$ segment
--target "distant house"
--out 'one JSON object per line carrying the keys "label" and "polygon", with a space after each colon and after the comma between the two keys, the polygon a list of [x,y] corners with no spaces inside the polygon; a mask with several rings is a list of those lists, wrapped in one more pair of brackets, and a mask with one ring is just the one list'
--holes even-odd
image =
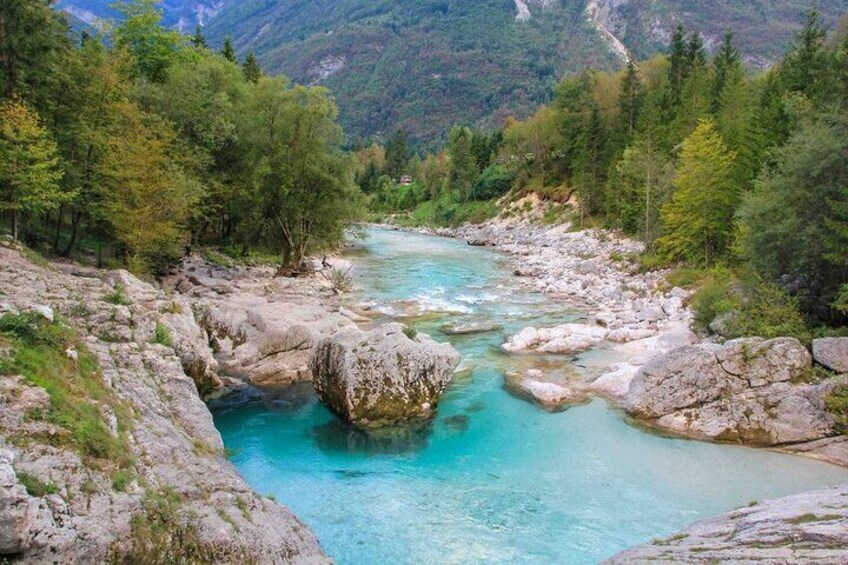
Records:
{"label": "distant house", "polygon": [[407,175],[403,175],[400,179],[399,184],[402,186],[407,186],[412,184],[413,180],[411,176]]}

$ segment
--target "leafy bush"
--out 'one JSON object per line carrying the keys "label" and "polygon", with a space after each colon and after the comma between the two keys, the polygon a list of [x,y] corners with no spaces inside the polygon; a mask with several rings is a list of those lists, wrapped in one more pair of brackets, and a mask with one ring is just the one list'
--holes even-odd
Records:
{"label": "leafy bush", "polygon": [[46,483],[37,477],[28,473],[22,472],[17,472],[17,477],[24,487],[29,495],[35,497],[42,497],[51,494],[55,494],[59,492],[58,486],[52,481]]}
{"label": "leafy bush", "polygon": [[837,387],[829,394],[825,398],[825,405],[828,411],[834,418],[842,433],[848,434],[848,386],[842,385]]}
{"label": "leafy bush", "polygon": [[731,285],[731,277],[729,273],[717,273],[713,271],[705,277],[700,287],[692,297],[691,306],[694,313],[696,326],[703,330],[707,331],[711,322],[721,315],[726,314],[738,308],[740,303],[737,297],[733,295]]}
{"label": "leafy bush", "polygon": [[418,333],[416,328],[411,325],[404,325],[402,331],[409,339],[414,340],[416,339]]}
{"label": "leafy bush", "polygon": [[354,288],[352,268],[348,266],[346,267],[333,267],[327,272],[322,272],[322,274],[332,285],[334,290],[338,292],[348,292]]}
{"label": "leafy bush", "polygon": [[511,189],[515,176],[514,174],[500,166],[494,165],[485,169],[475,181],[473,185],[473,191],[474,197],[478,200],[488,200],[498,198],[506,193]]}
{"label": "leafy bush", "polygon": [[125,289],[122,284],[117,284],[112,292],[105,295],[103,299],[107,302],[111,304],[118,305],[130,305],[132,302],[126,294]]}
{"label": "leafy bush", "polygon": [[168,347],[172,347],[173,341],[171,334],[167,327],[160,323],[157,323],[151,341],[153,343],[162,345]]}

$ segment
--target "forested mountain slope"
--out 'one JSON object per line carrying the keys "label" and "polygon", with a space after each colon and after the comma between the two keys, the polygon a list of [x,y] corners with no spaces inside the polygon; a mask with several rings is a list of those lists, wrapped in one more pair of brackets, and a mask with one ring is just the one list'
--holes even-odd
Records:
{"label": "forested mountain slope", "polygon": [[[329,86],[339,102],[342,120],[349,136],[389,135],[397,127],[406,129],[414,140],[429,142],[457,123],[482,126],[501,123],[508,114],[526,118],[537,105],[550,101],[554,85],[563,75],[589,67],[610,69],[622,62],[587,16],[587,6],[593,7],[596,18],[641,59],[664,49],[678,23],[703,34],[708,47],[717,44],[726,29],[732,28],[751,65],[764,67],[786,50],[811,3],[802,0],[752,1],[715,0],[711,2],[656,0],[482,0],[169,0],[162,4],[168,22],[188,32],[200,21],[212,45],[218,45],[229,35],[241,56],[255,50],[262,66],[270,73],[283,73],[299,82]],[[57,6],[83,17],[108,14],[109,0],[61,0]],[[824,20],[832,25],[848,8],[848,0],[819,0]]]}

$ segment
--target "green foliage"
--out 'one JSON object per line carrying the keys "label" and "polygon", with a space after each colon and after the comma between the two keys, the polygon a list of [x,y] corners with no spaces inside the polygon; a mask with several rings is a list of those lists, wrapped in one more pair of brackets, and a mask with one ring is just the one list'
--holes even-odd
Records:
{"label": "green foliage", "polygon": [[411,325],[403,325],[403,332],[405,336],[412,340],[416,339],[418,333],[416,328]]}
{"label": "green foliage", "polygon": [[188,56],[187,39],[175,31],[165,29],[161,24],[163,13],[156,7],[156,0],[134,0],[127,2],[121,2],[114,4],[122,17],[119,24],[115,29],[113,38],[117,46],[127,50],[132,56],[132,72],[137,76],[155,82],[163,82],[171,65],[180,58]]}
{"label": "green foliage", "polygon": [[135,478],[134,473],[128,469],[117,469],[112,475],[112,488],[118,492],[125,492],[127,488]]}
{"label": "green foliage", "polygon": [[192,520],[191,515],[182,510],[182,497],[171,488],[163,488],[159,492],[148,490],[143,501],[143,510],[132,517],[129,543],[130,548],[126,555],[121,556],[113,548],[113,562],[146,563],[182,563],[199,564],[212,563],[216,561],[214,549],[203,542]]}
{"label": "green foliage", "polygon": [[843,433],[848,435],[848,386],[841,385],[834,388],[834,390],[825,397],[825,405],[828,411],[833,417]]}
{"label": "green foliage", "polygon": [[709,330],[709,324],[718,317],[737,310],[741,302],[740,298],[734,293],[735,285],[735,280],[731,273],[723,269],[715,269],[710,271],[703,277],[700,287],[693,296],[690,305],[695,315],[694,321],[697,327],[705,331]]}
{"label": "green foliage", "polygon": [[42,497],[51,494],[56,494],[60,491],[55,482],[45,482],[33,475],[25,472],[17,472],[16,474],[18,479],[25,488],[29,495],[35,497]]}
{"label": "green foliage", "polygon": [[69,200],[73,194],[65,192],[59,183],[62,177],[57,152],[57,145],[42,125],[38,116],[19,99],[13,99],[0,103],[0,211],[11,211],[13,219],[12,233],[14,238],[18,239],[20,214],[25,213],[35,214],[53,210]]}
{"label": "green foliage", "polygon": [[811,336],[806,323],[799,310],[797,299],[793,298],[780,286],[757,279],[743,287],[741,305],[738,309],[738,316],[733,316],[728,325],[730,333],[729,337],[756,336],[768,339],[785,336],[794,337],[805,343],[809,343]]}
{"label": "green foliage", "polygon": [[673,181],[676,190],[662,211],[665,234],[657,242],[661,250],[672,259],[683,260],[709,266],[729,248],[732,223],[738,197],[738,188],[733,181],[733,171],[736,155],[727,149],[711,120],[702,121],[692,134],[683,144],[676,174]]}
{"label": "green foliage", "polygon": [[103,300],[108,303],[115,305],[122,305],[126,306],[132,304],[131,299],[127,295],[123,284],[117,283],[113,291],[103,296]]}
{"label": "green foliage", "polygon": [[[124,467],[130,464],[130,450],[125,436],[130,422],[129,412],[124,403],[115,397],[103,381],[95,356],[86,350],[74,332],[57,321],[53,323],[32,314],[5,314],[0,319],[0,338],[13,350],[11,364],[2,368],[5,373],[13,372],[24,376],[29,383],[47,390],[50,400],[50,408],[46,420],[68,431],[67,440],[59,433],[51,441],[67,442],[85,457]],[[118,422],[118,435],[112,435],[100,405],[108,406],[116,415]],[[78,360],[70,359],[64,352],[74,348],[78,353]]]}
{"label": "green foliage", "polygon": [[162,324],[157,322],[151,341],[153,343],[159,344],[168,347],[172,347],[173,341],[171,334],[167,327]]}

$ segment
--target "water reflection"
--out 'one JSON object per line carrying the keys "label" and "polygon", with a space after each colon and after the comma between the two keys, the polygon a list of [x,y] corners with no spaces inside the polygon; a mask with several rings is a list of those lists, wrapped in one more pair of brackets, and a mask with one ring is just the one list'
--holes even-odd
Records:
{"label": "water reflection", "polygon": [[432,422],[426,422],[380,428],[366,431],[357,428],[333,416],[328,422],[313,426],[309,433],[316,446],[323,451],[329,454],[341,452],[350,454],[369,455],[377,454],[388,455],[397,455],[413,453],[423,450],[429,445],[429,437],[433,430]]}

